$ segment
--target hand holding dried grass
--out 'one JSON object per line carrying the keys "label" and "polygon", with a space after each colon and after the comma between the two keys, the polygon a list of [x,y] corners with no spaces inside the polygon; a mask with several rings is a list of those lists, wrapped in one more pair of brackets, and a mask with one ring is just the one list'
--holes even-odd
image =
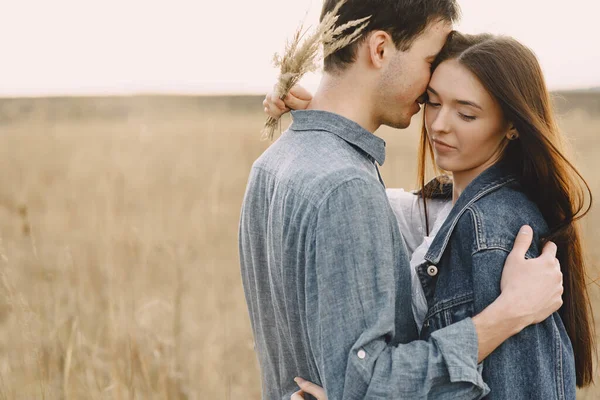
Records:
{"label": "hand holding dried grass", "polygon": [[[302,25],[298,28],[291,41],[287,41],[283,57],[276,53],[273,61],[276,67],[280,67],[280,73],[275,89],[276,96],[283,100],[289,93],[291,88],[308,72],[313,72],[317,70],[320,61],[336,51],[349,45],[358,40],[363,30],[367,27],[370,16],[349,22],[337,27],[335,25],[339,17],[338,12],[347,0],[340,0],[333,10],[326,14],[314,32],[303,40],[307,33]],[[275,129],[279,120],[269,116],[262,131],[262,139],[273,139]],[[347,30],[354,28],[352,32],[344,34]],[[323,45],[323,51],[320,53],[321,45]]]}

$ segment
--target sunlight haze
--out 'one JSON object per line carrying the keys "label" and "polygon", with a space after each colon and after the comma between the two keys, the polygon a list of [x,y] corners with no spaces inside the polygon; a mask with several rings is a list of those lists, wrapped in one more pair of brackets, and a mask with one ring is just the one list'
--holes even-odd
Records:
{"label": "sunlight haze", "polygon": [[[263,93],[272,87],[277,74],[271,63],[273,53],[282,50],[285,42],[304,18],[307,25],[317,24],[322,0],[201,1],[183,0],[161,1],[119,0],[91,1],[57,0],[52,2],[21,0],[5,3],[0,18],[0,44],[3,54],[0,70],[0,96],[79,94],[174,93],[209,94]],[[587,88],[600,85],[600,55],[597,45],[600,34],[597,20],[600,8],[596,0],[573,0],[566,2],[555,0],[507,0],[501,1],[461,0],[463,18],[457,29],[468,33],[489,32],[507,34],[515,37],[533,49],[539,57],[551,89]],[[305,77],[303,84],[314,91],[318,81],[318,75]]]}

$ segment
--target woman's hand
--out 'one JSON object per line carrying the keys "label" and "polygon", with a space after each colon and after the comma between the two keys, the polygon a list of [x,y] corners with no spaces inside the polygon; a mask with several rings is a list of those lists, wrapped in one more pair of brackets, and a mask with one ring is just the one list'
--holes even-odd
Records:
{"label": "woman's hand", "polygon": [[293,380],[297,383],[301,390],[298,391],[293,394],[290,400],[304,400],[304,394],[307,393],[313,396],[318,400],[327,400],[327,396],[323,388],[313,383],[298,377]]}
{"label": "woman's hand", "polygon": [[279,119],[284,114],[290,111],[290,109],[299,110],[303,110],[307,108],[312,98],[312,94],[300,85],[296,85],[291,88],[290,92],[284,100],[277,98],[274,91],[271,91],[265,98],[263,102],[264,110],[266,114],[275,119]]}

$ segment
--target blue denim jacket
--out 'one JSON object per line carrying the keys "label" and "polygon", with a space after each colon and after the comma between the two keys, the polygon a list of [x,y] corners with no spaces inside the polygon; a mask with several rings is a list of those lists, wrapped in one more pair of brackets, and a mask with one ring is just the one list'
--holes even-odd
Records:
{"label": "blue denim jacket", "polygon": [[[499,296],[501,275],[503,266],[521,226],[527,224],[534,229],[534,241],[525,257],[534,258],[540,254],[539,238],[548,233],[548,227],[537,206],[523,193],[516,177],[510,174],[505,166],[499,163],[486,170],[470,184],[460,196],[425,257],[426,262],[418,268],[418,274],[426,295],[429,308],[421,334],[422,338],[426,340],[438,330],[479,313]],[[557,312],[541,323],[530,326],[506,341],[484,361],[483,378],[490,388],[489,399],[544,399],[576,399],[574,357],[571,344]]]}
{"label": "blue denim jacket", "polygon": [[375,162],[382,164],[385,158],[385,142],[353,122],[338,115],[321,111],[294,111],[294,124],[253,164],[241,212],[239,237],[241,273],[261,370],[263,399],[287,399],[298,388],[292,380],[297,375],[324,386],[330,400],[375,399],[478,399],[488,392],[477,365],[478,345],[474,326],[470,318],[434,333],[425,341],[419,340],[411,309],[411,279],[407,254],[396,220],[379,177]]}

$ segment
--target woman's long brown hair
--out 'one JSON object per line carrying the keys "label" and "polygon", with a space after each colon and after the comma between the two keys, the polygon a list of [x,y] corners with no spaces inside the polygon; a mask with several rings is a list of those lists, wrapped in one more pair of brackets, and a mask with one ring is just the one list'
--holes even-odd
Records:
{"label": "woman's long brown hair", "polygon": [[[512,38],[487,34],[479,35],[464,35],[454,31],[432,68],[436,68],[441,62],[452,59],[457,61],[475,75],[481,83],[500,106],[506,120],[511,122],[519,134],[519,139],[509,142],[501,158],[519,177],[524,191],[536,203],[549,226],[551,232],[542,240],[556,242],[564,283],[563,306],[558,310],[574,349],[577,386],[584,387],[593,383],[593,362],[595,358],[595,335],[593,317],[586,279],[586,262],[582,248],[581,230],[578,221],[589,212],[592,202],[592,195],[587,183],[566,155],[564,139],[556,123],[550,97],[538,60],[532,51]],[[418,178],[426,214],[426,198],[431,197],[437,185],[425,185],[425,178],[428,165],[433,165],[435,171],[439,171],[433,163],[433,152],[423,123],[420,145]],[[426,217],[427,231],[430,223]]]}

